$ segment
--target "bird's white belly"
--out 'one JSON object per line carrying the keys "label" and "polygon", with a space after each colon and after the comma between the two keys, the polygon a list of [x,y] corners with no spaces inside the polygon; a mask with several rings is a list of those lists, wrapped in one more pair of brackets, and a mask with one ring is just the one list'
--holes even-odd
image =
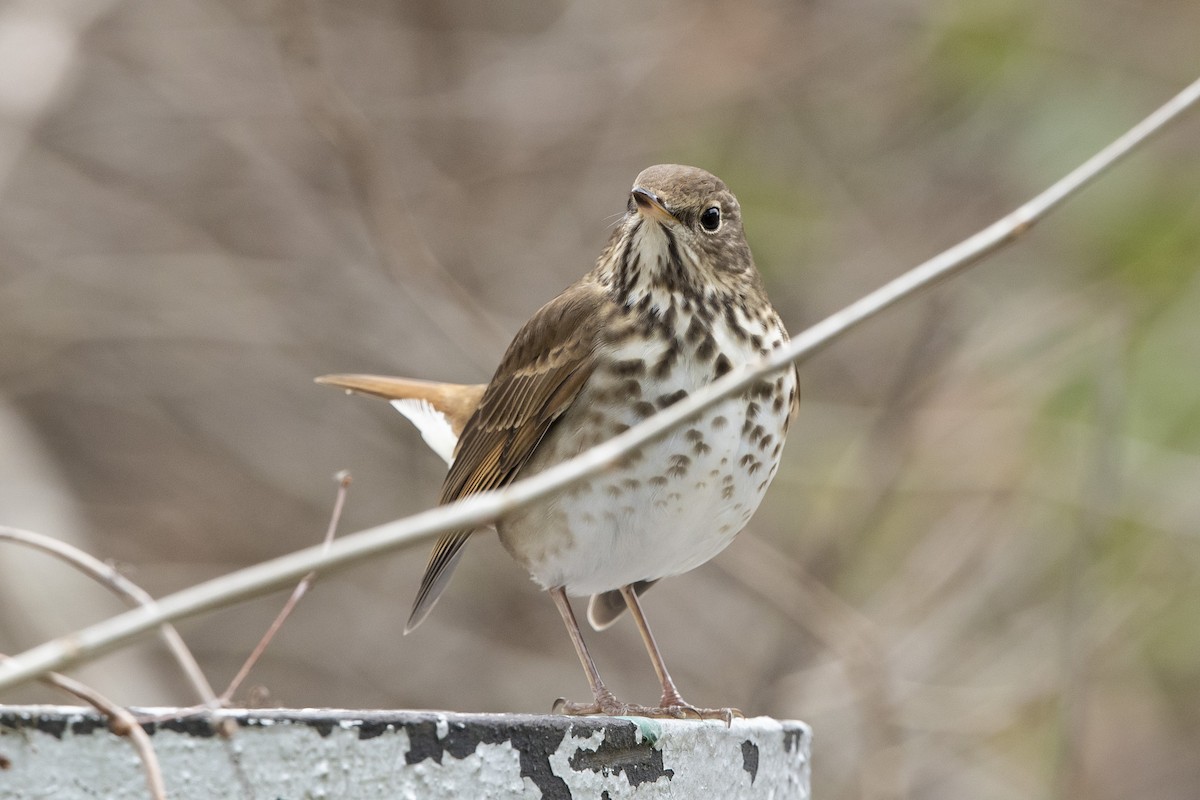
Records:
{"label": "bird's white belly", "polygon": [[[795,374],[790,370],[767,379],[781,400],[743,396],[727,400],[659,440],[644,446],[632,462],[564,492],[550,501],[502,521],[498,527],[505,546],[527,567],[535,581],[545,588],[562,586],[572,595],[595,594],[642,580],[650,580],[687,572],[712,558],[727,546],[755,512],[777,468]],[[572,456],[645,418],[628,398],[613,397],[611,392],[586,390],[560,422],[552,444],[531,467],[534,472]],[[654,386],[658,396],[681,390],[689,392],[712,379],[706,374],[692,374],[687,367],[676,370],[675,379]],[[603,419],[601,435],[584,424]]]}

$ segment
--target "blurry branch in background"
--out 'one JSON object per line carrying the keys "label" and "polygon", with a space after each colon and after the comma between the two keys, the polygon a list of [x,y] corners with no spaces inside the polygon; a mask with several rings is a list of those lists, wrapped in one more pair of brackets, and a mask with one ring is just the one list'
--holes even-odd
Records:
{"label": "blurry branch in background", "polygon": [[863,770],[873,772],[864,783],[867,797],[881,800],[906,796],[902,763],[896,755],[901,749],[900,722],[887,665],[886,648],[873,623],[820,582],[812,578],[794,559],[759,537],[743,535],[714,564],[760,600],[797,626],[807,631],[842,662],[849,683],[855,687],[863,708],[862,729],[867,756]]}
{"label": "blurry branch in background", "polygon": [[[220,699],[221,705],[227,705],[244,680],[307,590],[316,576],[316,571],[312,571],[302,578],[279,613],[243,665],[222,694]],[[323,543],[323,552],[327,552],[333,540],[342,512],[351,478],[349,472],[343,471],[334,476],[338,483],[338,488],[334,506]]]}
{"label": "blurry branch in background", "polygon": [[488,310],[441,265],[432,251],[428,248],[388,160],[381,157],[367,118],[322,67],[317,28],[311,0],[282,0],[276,15],[277,36],[286,72],[302,110],[316,130],[325,137],[340,156],[379,259],[385,263],[397,287],[407,295],[411,307],[477,366],[490,371],[494,364],[481,362],[482,344],[509,336]]}
{"label": "blurry branch in background", "polygon": [[329,571],[409,545],[424,542],[446,531],[479,527],[621,463],[634,450],[702,412],[706,408],[750,386],[762,376],[804,359],[856,326],[932,284],[965,269],[1015,239],[1051,211],[1200,100],[1199,79],[1093,157],[1009,215],[797,335],[789,344],[772,352],[755,366],[736,370],[618,436],[540,474],[515,482],[503,490],[484,493],[339,539],[327,547],[311,547],[219,577],[165,597],[154,606],[135,609],[28,651],[0,665],[0,689],[95,657],[120,646],[163,622],[191,616],[278,589],[314,570]]}
{"label": "blurry branch in background", "polygon": [[[152,800],[166,800],[165,785],[158,760],[149,736],[130,712],[90,687],[70,677],[54,672],[48,672],[38,677],[42,683],[66,692],[87,703],[109,718],[109,730],[116,735],[129,739],[143,765],[148,789]],[[0,653],[0,664],[9,658]]]}
{"label": "blurry branch in background", "polygon": [[[128,602],[131,606],[154,607],[155,601],[151,595],[107,564],[74,546],[48,536],[34,532],[0,525],[0,540],[28,547],[50,555],[72,566]],[[220,705],[213,690],[191,652],[175,628],[165,621],[160,626],[160,634],[202,702],[211,709]]]}
{"label": "blurry branch in background", "polygon": [[1055,784],[1061,797],[1083,797],[1095,795],[1097,787],[1087,785],[1088,775],[1083,758],[1089,694],[1093,681],[1090,667],[1095,646],[1089,639],[1095,635],[1096,623],[1089,620],[1085,611],[1099,604],[1084,581],[1085,568],[1113,524],[1115,498],[1120,496],[1121,486],[1119,421],[1127,409],[1127,399],[1120,379],[1122,354],[1128,346],[1127,333],[1122,326],[1111,326],[1107,332],[1100,362],[1096,365],[1094,411],[1096,420],[1081,491],[1088,501],[1081,505],[1078,525],[1073,536],[1068,556],[1070,568],[1066,570],[1061,623],[1059,730],[1059,747],[1055,767]]}

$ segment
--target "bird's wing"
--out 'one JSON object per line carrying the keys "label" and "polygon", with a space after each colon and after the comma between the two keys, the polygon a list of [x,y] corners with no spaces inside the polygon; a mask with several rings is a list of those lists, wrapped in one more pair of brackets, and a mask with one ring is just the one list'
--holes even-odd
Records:
{"label": "bird's wing", "polygon": [[[602,304],[607,302],[603,287],[587,279],[575,285],[538,311],[519,331],[458,440],[458,448],[443,487],[440,503],[449,503],[472,494],[502,487],[514,480],[554,422],[569,407],[592,372]],[[437,541],[429,560],[405,631],[411,631],[423,620],[446,587],[471,530],[446,533]]]}

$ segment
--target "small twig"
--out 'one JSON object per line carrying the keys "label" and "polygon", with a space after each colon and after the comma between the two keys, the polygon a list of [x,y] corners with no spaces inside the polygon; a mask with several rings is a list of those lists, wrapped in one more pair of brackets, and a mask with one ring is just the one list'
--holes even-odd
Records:
{"label": "small twig", "polygon": [[328,572],[377,555],[428,540],[447,531],[476,528],[619,465],[625,456],[726,398],[746,389],[764,376],[806,358],[860,324],[919,291],[970,266],[1010,242],[1200,100],[1199,79],[1079,167],[999,221],[913,269],[806,330],[750,367],[737,369],[619,435],[539,474],[517,481],[502,490],[486,492],[336,540],[330,547],[311,547],[230,573],[165,597],[153,608],[135,609],[31,649],[0,666],[0,690],[53,669],[61,669],[115,649],[162,622],[191,616],[280,588],[316,569]]}
{"label": "small twig", "polygon": [[[307,591],[317,573],[315,569],[305,575],[297,585],[281,610],[220,698],[221,704],[226,706],[264,652],[294,608]],[[343,508],[348,488],[352,479],[350,473],[343,470],[335,475],[338,485],[334,506],[324,539],[322,552],[327,552],[334,538]]]}
{"label": "small twig", "polygon": [[[151,595],[123,575],[110,565],[74,546],[48,536],[31,531],[0,525],[0,540],[8,541],[37,550],[61,560],[94,580],[135,607],[139,606],[152,608],[155,602]],[[160,634],[202,702],[209,707],[216,707],[218,703],[215,693],[193,655],[176,629],[167,621],[160,626]]]}
{"label": "small twig", "polygon": [[[56,672],[48,672],[38,678],[42,683],[66,692],[87,703],[109,718],[109,728],[114,734],[128,739],[135,750],[142,764],[151,798],[158,800],[166,800],[165,785],[158,760],[149,736],[130,711],[118,705],[92,688],[74,679]],[[0,663],[10,660],[8,656],[0,654]]]}

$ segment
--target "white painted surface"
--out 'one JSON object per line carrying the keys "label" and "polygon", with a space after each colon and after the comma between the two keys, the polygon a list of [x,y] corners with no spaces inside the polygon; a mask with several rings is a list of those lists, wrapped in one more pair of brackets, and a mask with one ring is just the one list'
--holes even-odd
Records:
{"label": "white painted surface", "polygon": [[[227,711],[240,725],[230,740],[213,735],[211,726],[200,716],[158,725],[151,735],[171,799],[221,797],[258,798],[414,798],[610,798],[809,798],[809,729],[802,723],[760,718],[737,720],[729,730],[720,722],[333,710]],[[139,798],[148,796],[140,763],[127,742],[111,734],[93,711],[77,707],[0,707],[0,798]]]}

